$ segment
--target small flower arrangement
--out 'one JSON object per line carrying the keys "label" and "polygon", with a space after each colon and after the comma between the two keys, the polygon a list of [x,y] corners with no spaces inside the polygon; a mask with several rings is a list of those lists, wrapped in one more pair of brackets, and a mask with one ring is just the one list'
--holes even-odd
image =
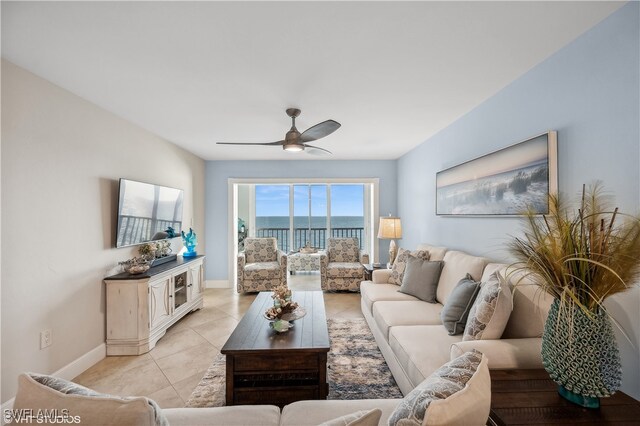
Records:
{"label": "small flower arrangement", "polygon": [[274,306],[268,309],[265,313],[265,317],[270,320],[274,321],[283,319],[283,316],[289,316],[299,307],[298,303],[291,301],[292,292],[285,284],[274,288],[272,297],[274,301]]}
{"label": "small flower arrangement", "polygon": [[157,243],[146,243],[139,246],[138,251],[140,255],[141,256],[147,259],[148,259],[152,260],[156,255],[158,248],[156,244]]}
{"label": "small flower arrangement", "polygon": [[158,257],[162,257],[166,256],[170,254],[172,250],[170,241],[167,239],[155,242],[151,242],[147,243],[141,245],[138,249],[139,254],[146,259],[151,260]]}
{"label": "small flower arrangement", "polygon": [[172,252],[170,240],[166,239],[156,242],[157,250],[156,254],[160,256],[158,257],[163,257],[168,255]]}

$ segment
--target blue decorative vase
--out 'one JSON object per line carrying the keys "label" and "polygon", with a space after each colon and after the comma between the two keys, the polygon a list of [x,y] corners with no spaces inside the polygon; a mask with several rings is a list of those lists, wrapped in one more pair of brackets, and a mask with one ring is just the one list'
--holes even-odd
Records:
{"label": "blue decorative vase", "polygon": [[589,316],[575,305],[563,304],[556,298],[551,306],[542,338],[542,354],[543,364],[551,379],[559,385],[559,394],[570,401],[586,408],[598,408],[600,404],[599,398],[610,396],[620,388],[622,376],[619,352],[611,324],[609,318],[604,310],[600,309]]}
{"label": "blue decorative vase", "polygon": [[183,257],[194,257],[198,255],[195,249],[197,245],[197,237],[194,231],[190,227],[188,235],[183,231],[181,232],[183,243],[187,251],[183,253]]}
{"label": "blue decorative vase", "polygon": [[188,248],[187,251],[183,253],[183,257],[196,257],[197,255],[197,251],[193,250],[194,251],[188,251]]}

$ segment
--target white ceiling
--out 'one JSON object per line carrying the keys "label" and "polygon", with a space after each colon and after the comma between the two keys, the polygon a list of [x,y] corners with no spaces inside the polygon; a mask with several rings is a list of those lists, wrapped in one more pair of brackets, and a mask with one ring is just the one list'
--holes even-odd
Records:
{"label": "white ceiling", "polygon": [[485,100],[621,6],[618,2],[103,2],[2,2],[2,57],[206,159],[315,159],[319,157],[283,152],[280,147],[235,147],[214,145],[216,141],[267,142],[282,140],[291,123],[283,110],[292,106],[303,109],[297,124],[299,131],[330,118],[343,124],[339,130],[316,144],[334,152],[332,159],[396,159]]}

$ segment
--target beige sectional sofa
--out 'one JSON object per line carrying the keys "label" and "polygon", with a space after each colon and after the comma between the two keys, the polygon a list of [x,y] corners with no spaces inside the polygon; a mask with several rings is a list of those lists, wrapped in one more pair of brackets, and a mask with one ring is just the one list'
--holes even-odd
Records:
{"label": "beige sectional sofa", "polygon": [[536,286],[520,275],[517,286],[513,288],[513,310],[501,339],[462,341],[462,335],[450,336],[441,321],[440,314],[453,288],[468,273],[476,280],[486,281],[493,272],[500,270],[512,283],[517,280],[511,275],[504,273],[505,264],[492,263],[487,259],[444,248],[422,244],[417,249],[429,251],[431,260],[443,260],[444,264],[437,287],[437,303],[427,303],[407,294],[398,292],[399,285],[387,283],[392,270],[375,270],[371,281],[361,283],[361,305],[363,314],[402,392],[406,394],[444,363],[471,349],[476,349],[487,355],[490,369],[529,368],[542,368],[541,351],[541,337],[546,317],[552,300]]}
{"label": "beige sectional sofa", "polygon": [[171,426],[188,426],[197,425],[220,426],[316,426],[341,416],[347,415],[362,410],[380,409],[382,414],[379,424],[386,425],[392,413],[402,400],[398,399],[391,399],[375,400],[370,399],[366,400],[339,400],[329,401],[325,400],[301,401],[290,404],[284,407],[281,412],[278,407],[268,405],[240,406],[209,408],[186,408],[164,409],[162,411]]}
{"label": "beige sectional sofa", "polygon": [[[373,281],[363,281],[360,286],[362,311],[391,370],[400,388],[405,395],[442,365],[465,352],[475,348],[487,355],[490,368],[542,368],[541,353],[541,337],[545,321],[552,299],[524,278],[513,289],[513,310],[501,339],[488,340],[462,341],[462,335],[449,336],[440,319],[440,313],[449,295],[458,282],[468,273],[476,280],[486,281],[493,272],[506,268],[504,264],[492,263],[487,259],[444,248],[422,244],[417,249],[429,251],[431,260],[444,260],[444,266],[438,283],[437,304],[428,303],[406,294],[398,292],[399,286],[388,282],[391,270],[376,270],[373,274]],[[173,409],[163,410],[172,425],[185,425],[203,423],[221,425],[257,424],[291,426],[316,425],[356,411],[378,408],[383,410],[379,425],[386,425],[390,415],[400,403],[400,399],[333,401],[300,401],[285,406],[280,415],[276,406],[246,406],[199,409]]]}

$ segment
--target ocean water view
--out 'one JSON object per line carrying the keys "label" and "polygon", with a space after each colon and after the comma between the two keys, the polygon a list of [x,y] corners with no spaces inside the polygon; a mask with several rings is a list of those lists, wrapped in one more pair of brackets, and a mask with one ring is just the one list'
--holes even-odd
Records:
{"label": "ocean water view", "polygon": [[[289,216],[256,216],[256,229],[267,228],[272,228],[289,229]],[[331,219],[331,228],[364,228],[364,217],[360,216],[333,216]],[[311,218],[311,228],[326,228],[327,222],[326,216],[315,216]],[[294,228],[309,228],[309,216],[294,216]]]}

